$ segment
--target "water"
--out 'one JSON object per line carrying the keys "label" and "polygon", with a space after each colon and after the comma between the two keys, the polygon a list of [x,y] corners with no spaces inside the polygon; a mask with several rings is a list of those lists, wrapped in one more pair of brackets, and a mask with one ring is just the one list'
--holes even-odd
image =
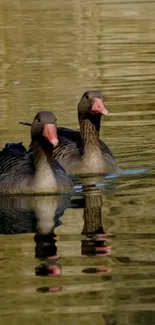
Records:
{"label": "water", "polygon": [[0,324],[28,324],[101,325],[128,324],[153,325],[155,317],[155,226],[154,217],[155,201],[154,197],[155,183],[155,149],[154,140],[155,112],[154,108],[155,98],[155,2],[147,0],[120,0],[93,0],[42,1],[0,0],[0,59],[1,65],[0,88],[0,148],[7,142],[22,141],[28,146],[29,140],[29,128],[18,124],[19,119],[31,122],[36,112],[45,109],[51,109],[56,113],[59,125],[77,128],[76,106],[79,99],[85,90],[94,88],[104,90],[105,104],[112,114],[102,120],[101,136],[112,150],[121,168],[126,169],[121,176],[108,175],[104,180],[103,176],[76,179],[76,194],[71,197],[66,196],[35,198],[20,198],[0,199],[0,296],[1,300],[0,311]]}

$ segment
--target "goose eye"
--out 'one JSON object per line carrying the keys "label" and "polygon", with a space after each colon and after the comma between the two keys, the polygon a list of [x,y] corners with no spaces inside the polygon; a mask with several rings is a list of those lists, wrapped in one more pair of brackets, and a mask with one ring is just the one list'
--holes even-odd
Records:
{"label": "goose eye", "polygon": [[40,124],[41,121],[39,117],[37,120]]}
{"label": "goose eye", "polygon": [[87,95],[85,97],[87,101],[89,98],[89,96]]}

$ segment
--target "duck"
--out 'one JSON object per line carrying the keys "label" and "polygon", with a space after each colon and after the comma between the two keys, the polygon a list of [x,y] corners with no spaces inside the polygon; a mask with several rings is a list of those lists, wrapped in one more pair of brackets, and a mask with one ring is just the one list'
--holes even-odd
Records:
{"label": "duck", "polygon": [[[78,114],[78,118],[80,129],[79,131],[63,127],[58,127],[57,131],[58,133],[59,144],[54,148],[53,152],[53,156],[63,167],[68,174],[73,175],[104,174],[113,172],[120,173],[120,169],[111,151],[107,145],[100,139],[99,135],[100,131],[101,119],[102,115],[108,115],[109,113],[104,104],[103,92],[96,90],[89,90],[84,93],[81,98],[78,104],[77,108]],[[31,123],[24,122],[19,122],[20,124],[29,125]],[[31,143],[30,145],[30,151],[31,149]]]}
{"label": "duck", "polygon": [[47,194],[69,192],[73,191],[73,184],[70,177],[67,174],[62,166],[53,158],[53,150],[59,141],[57,136],[56,117],[51,111],[42,111],[37,113],[31,125],[31,154],[27,151],[21,143],[13,145],[14,144],[6,144],[0,153],[0,195],[25,194]]}

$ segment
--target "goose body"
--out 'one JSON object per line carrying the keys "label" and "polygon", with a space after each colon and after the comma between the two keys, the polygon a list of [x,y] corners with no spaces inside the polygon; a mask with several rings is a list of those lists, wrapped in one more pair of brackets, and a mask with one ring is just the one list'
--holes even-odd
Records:
{"label": "goose body", "polygon": [[82,97],[78,105],[78,118],[80,127],[80,131],[75,131],[67,128],[63,128],[59,127],[58,130],[59,144],[55,147],[53,152],[54,156],[69,174],[89,174],[98,173],[119,172],[120,170],[118,166],[112,153],[108,147],[99,137],[101,117],[102,114],[106,115],[109,113],[104,106],[102,93],[98,91],[87,91]]}
{"label": "goose body", "polygon": [[7,145],[0,153],[0,194],[46,194],[72,191],[73,186],[71,180],[59,163],[53,158],[53,148],[58,142],[55,123],[56,123],[56,119],[53,113],[49,112],[40,112],[35,117],[31,127],[31,149],[33,154],[29,154],[26,150],[19,148],[18,145],[14,147]]}

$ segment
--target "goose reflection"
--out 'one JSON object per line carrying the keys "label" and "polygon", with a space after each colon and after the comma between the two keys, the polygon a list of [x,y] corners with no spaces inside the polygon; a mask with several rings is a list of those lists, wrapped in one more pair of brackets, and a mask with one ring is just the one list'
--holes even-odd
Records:
{"label": "goose reflection", "polygon": [[61,225],[61,223],[59,219],[62,215],[69,202],[66,197],[62,196],[60,197],[54,196],[51,201],[51,197],[46,197],[46,199],[37,201],[37,198],[33,201],[35,214],[37,219],[37,224],[36,233],[34,237],[35,245],[36,243],[35,250],[35,258],[39,259],[43,262],[35,268],[35,274],[38,276],[52,276],[61,275],[61,267],[58,263],[59,257],[57,254],[57,245],[56,247],[57,238],[54,231],[55,228]]}
{"label": "goose reflection", "polygon": [[[103,196],[96,193],[94,194],[90,192],[90,193],[78,198],[70,200],[70,197],[66,195],[54,196],[46,196],[42,197],[38,196],[32,197],[24,197],[0,198],[0,234],[7,234],[35,233],[34,237],[35,247],[35,258],[40,259],[40,264],[35,267],[35,272],[36,276],[50,277],[55,276],[60,276],[62,273],[62,269],[60,263],[60,258],[57,252],[57,238],[55,230],[62,224],[60,218],[64,213],[65,209],[71,207],[75,209],[83,209],[83,218],[84,222],[81,234],[83,237],[81,241],[81,254],[85,256],[91,256],[95,255],[101,257],[105,256],[111,253],[111,248],[107,244],[107,235],[104,230],[102,223],[102,217],[103,213],[102,208],[104,207],[103,200]],[[108,273],[109,269],[103,266],[104,267],[92,267],[83,269],[83,273]],[[61,286],[57,287],[43,287],[37,288],[37,291],[43,292],[56,291],[61,290]]]}
{"label": "goose reflection", "polygon": [[28,196],[24,196],[4,197],[0,197],[0,234],[16,234],[29,233],[40,232],[43,236],[49,233],[51,229],[60,225],[61,223],[59,219],[63,214],[65,210],[68,206],[70,201],[70,196],[64,195],[55,196],[36,196],[32,197]]}
{"label": "goose reflection", "polygon": [[[42,197],[38,196],[32,197],[16,197],[0,198],[0,233],[9,235],[10,234],[35,233],[34,238],[35,244],[35,257],[41,260],[41,264],[35,268],[35,274],[41,276],[53,276],[61,274],[61,267],[58,263],[59,257],[57,254],[57,248],[56,244],[57,238],[54,232],[55,228],[61,225],[60,217],[62,216],[65,210],[68,206],[70,201],[70,197],[66,195],[65,196],[61,195],[58,196],[46,196]],[[38,288],[37,291],[56,291],[61,290],[61,287],[49,287],[45,288]]]}
{"label": "goose reflection", "polygon": [[[91,256],[96,255],[101,256],[105,256],[111,254],[111,247],[106,245],[107,239],[107,235],[103,229],[102,220],[103,196],[96,194],[89,194],[85,196],[85,206],[83,214],[84,226],[81,234],[85,236],[86,237],[82,241],[81,249],[82,255]],[[87,268],[82,271],[85,273],[106,273],[110,271],[110,270],[105,267],[96,268],[94,267],[90,267],[92,268]]]}

